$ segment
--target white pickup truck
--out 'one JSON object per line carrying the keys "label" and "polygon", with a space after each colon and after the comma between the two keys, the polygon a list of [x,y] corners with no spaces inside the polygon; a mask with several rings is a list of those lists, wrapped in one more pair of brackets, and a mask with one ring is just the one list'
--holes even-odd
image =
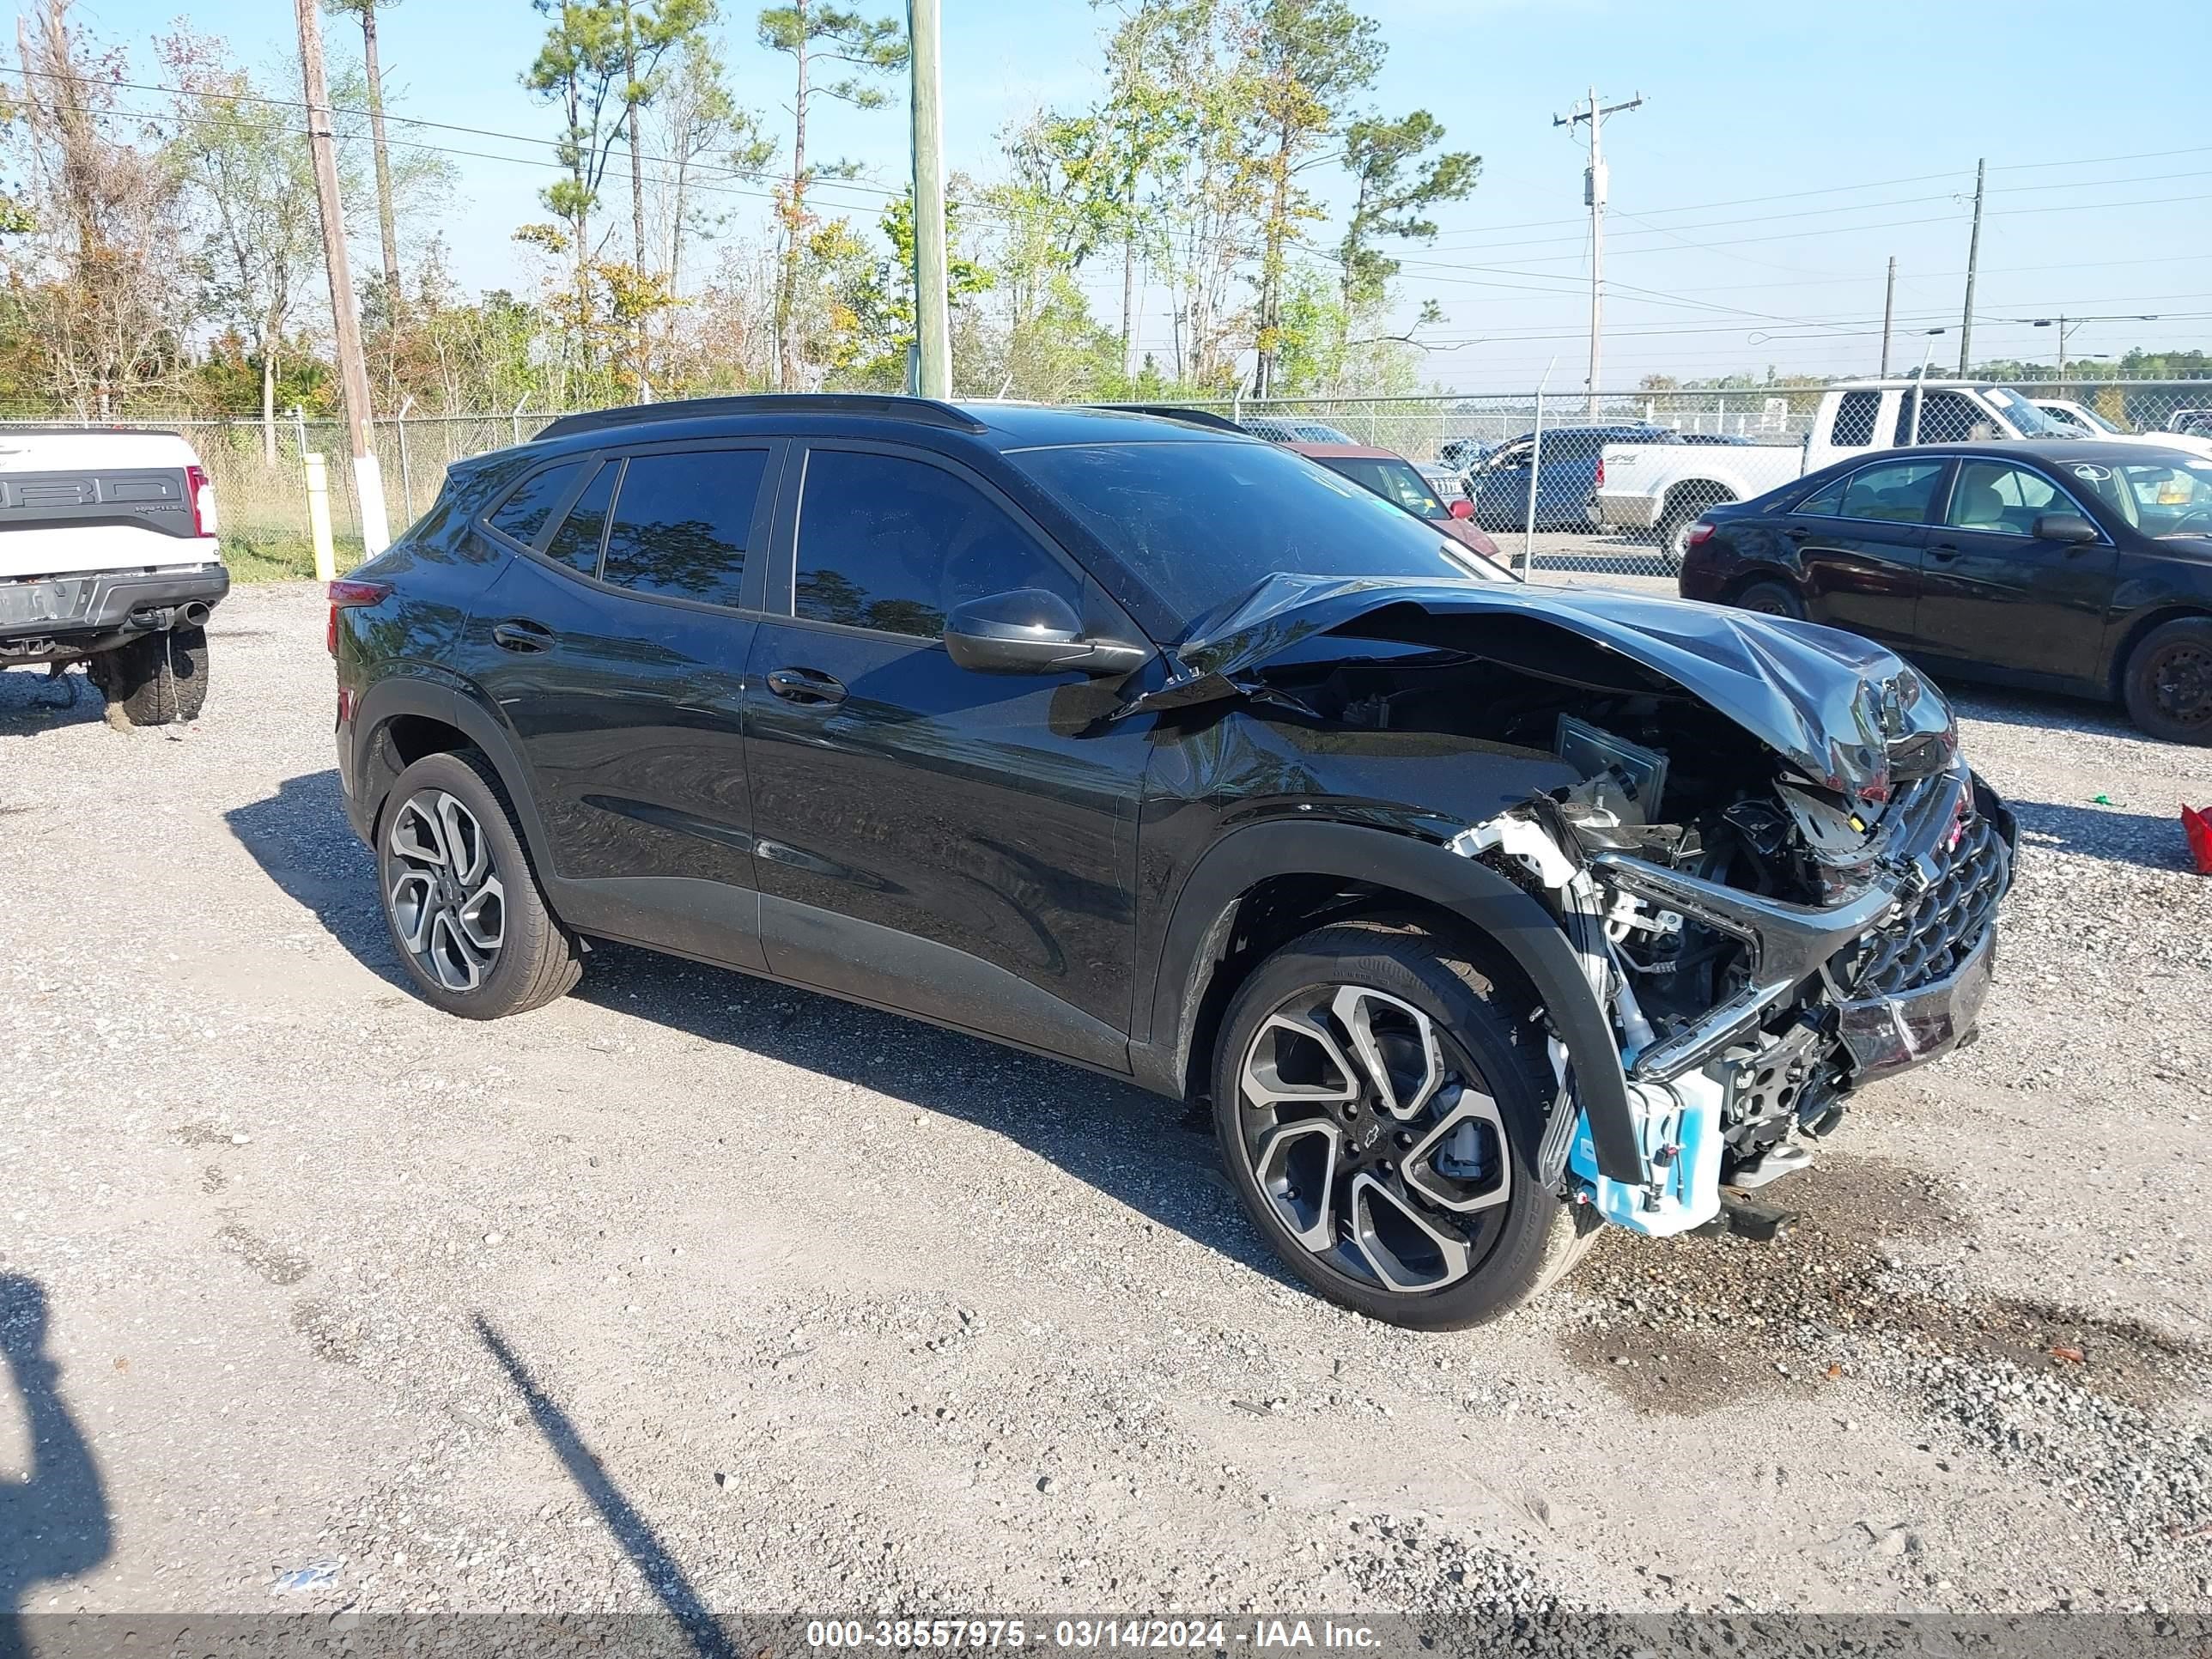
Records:
{"label": "white pickup truck", "polygon": [[1591,510],[1599,523],[1612,528],[1654,532],[1672,565],[1680,566],[1684,533],[1711,506],[1755,497],[1804,474],[1850,457],[1891,447],[1998,437],[2073,436],[2016,390],[1984,382],[1904,380],[1847,382],[1823,394],[1804,438],[1790,443],[1708,445],[1615,442],[1605,447]]}
{"label": "white pickup truck", "polygon": [[0,428],[0,667],[43,664],[54,674],[79,659],[108,700],[110,719],[118,724],[157,725],[198,716],[207,690],[206,621],[230,586],[218,544],[214,494],[199,458],[176,434],[136,428]]}

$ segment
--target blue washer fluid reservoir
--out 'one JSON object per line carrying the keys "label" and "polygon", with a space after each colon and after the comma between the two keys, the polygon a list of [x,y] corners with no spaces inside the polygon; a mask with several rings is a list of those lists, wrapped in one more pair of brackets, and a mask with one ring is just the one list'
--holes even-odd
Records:
{"label": "blue washer fluid reservoir", "polygon": [[1569,1170],[1583,1182],[1604,1220],[1649,1236],[1669,1236],[1694,1229],[1717,1216],[1720,1206],[1718,1179],[1723,1147],[1721,1115],[1723,1096],[1722,1085],[1701,1073],[1692,1073],[1665,1084],[1629,1083],[1627,1092],[1639,1144],[1650,1176],[1649,1186],[1615,1182],[1599,1173],[1586,1116],[1578,1122],[1569,1158]]}

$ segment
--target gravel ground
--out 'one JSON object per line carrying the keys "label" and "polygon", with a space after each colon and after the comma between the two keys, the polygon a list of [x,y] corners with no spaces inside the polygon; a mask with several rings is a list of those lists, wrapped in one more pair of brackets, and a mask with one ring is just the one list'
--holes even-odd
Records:
{"label": "gravel ground", "polygon": [[[2212,883],[2186,872],[2176,806],[2212,799],[2212,753],[2154,746],[2096,708],[1973,694],[1961,702],[1970,753],[2020,813],[2026,840],[1984,1040],[1944,1064],[1868,1091],[1813,1168],[1768,1194],[1803,1217],[1784,1243],[1609,1241],[1546,1304],[1480,1333],[1417,1337],[1343,1316],[1287,1283],[1237,1214],[1205,1139],[1135,1090],[836,1002],[641,953],[602,951],[576,994],[532,1017],[479,1026],[436,1015],[403,989],[331,772],[330,680],[317,596],[298,587],[241,590],[218,612],[206,718],[176,733],[110,731],[89,689],[0,673],[0,993],[9,1012],[0,1085],[0,1322],[15,1376],[0,1413],[0,1596],[30,1610],[1206,1609],[1884,1609],[2192,1608],[2212,1598],[2205,994],[2212,984]],[[51,1426],[65,1419],[90,1442],[92,1468],[73,1474]]]}

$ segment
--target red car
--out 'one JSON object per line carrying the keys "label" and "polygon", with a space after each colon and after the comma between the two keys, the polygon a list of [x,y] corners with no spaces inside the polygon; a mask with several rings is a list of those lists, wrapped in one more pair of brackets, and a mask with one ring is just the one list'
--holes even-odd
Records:
{"label": "red car", "polygon": [[1294,442],[1283,446],[1368,489],[1409,513],[1426,521],[1467,548],[1502,566],[1505,562],[1494,542],[1473,522],[1474,503],[1462,496],[1446,505],[1409,459],[1387,449],[1352,444]]}

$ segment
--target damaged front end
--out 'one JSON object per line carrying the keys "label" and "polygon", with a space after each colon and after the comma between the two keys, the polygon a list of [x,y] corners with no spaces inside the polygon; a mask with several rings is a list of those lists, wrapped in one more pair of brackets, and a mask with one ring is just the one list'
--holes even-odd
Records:
{"label": "damaged front end", "polygon": [[[1886,650],[1824,629],[1628,595],[1278,579],[1181,653],[1187,670],[1147,701],[1164,708],[1235,691],[1285,720],[1382,731],[1455,732],[1554,761],[1557,780],[1453,836],[1449,850],[1487,865],[1540,901],[1565,933],[1611,1042],[1610,1052],[1570,1051],[1550,1019],[1558,1093],[1536,1159],[1542,1180],[1618,1224],[1654,1236],[1682,1232],[1715,1221],[1723,1185],[1755,1188],[1804,1164],[1864,1083],[1939,1057],[1970,1039],[1994,969],[1996,912],[2010,881],[2014,830],[2008,811],[1959,756],[1950,714],[1935,690]],[[1355,639],[1390,646],[1363,656]]]}

